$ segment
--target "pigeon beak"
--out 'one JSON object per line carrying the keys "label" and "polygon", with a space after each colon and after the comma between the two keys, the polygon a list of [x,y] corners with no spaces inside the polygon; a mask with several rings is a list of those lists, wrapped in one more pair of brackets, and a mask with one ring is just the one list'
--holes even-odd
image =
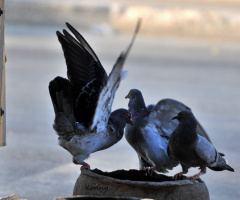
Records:
{"label": "pigeon beak", "polygon": [[173,119],[171,120],[178,119],[178,115],[177,115],[171,118]]}
{"label": "pigeon beak", "polygon": [[133,125],[132,119],[131,121],[130,119],[128,123],[131,125]]}
{"label": "pigeon beak", "polygon": [[130,92],[125,98],[125,99],[130,98]]}

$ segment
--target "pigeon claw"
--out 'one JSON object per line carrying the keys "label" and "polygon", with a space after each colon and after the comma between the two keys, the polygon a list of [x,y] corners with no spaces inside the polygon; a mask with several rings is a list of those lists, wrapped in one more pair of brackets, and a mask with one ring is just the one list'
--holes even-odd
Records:
{"label": "pigeon claw", "polygon": [[174,180],[177,180],[183,175],[181,171],[180,173],[175,174],[173,177]]}
{"label": "pigeon claw", "polygon": [[143,170],[144,170],[148,173],[147,174],[152,176],[154,171],[156,170],[156,167],[144,167]]}
{"label": "pigeon claw", "polygon": [[197,173],[199,174],[196,174],[192,176],[187,177],[187,179],[198,179],[200,177],[201,173]]}
{"label": "pigeon claw", "polygon": [[85,169],[90,170],[90,165],[84,162],[83,163],[79,163],[82,165],[80,169],[81,170]]}

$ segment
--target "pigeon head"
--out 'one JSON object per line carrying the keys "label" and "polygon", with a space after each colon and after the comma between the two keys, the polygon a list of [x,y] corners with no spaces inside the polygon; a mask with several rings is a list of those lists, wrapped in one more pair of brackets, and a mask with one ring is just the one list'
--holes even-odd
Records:
{"label": "pigeon head", "polygon": [[132,125],[133,124],[131,120],[131,116],[128,110],[124,109],[120,108],[122,109],[118,109],[112,112],[110,116],[110,117],[114,123],[115,124],[119,127],[120,127],[124,128],[126,124],[127,123]]}
{"label": "pigeon head", "polygon": [[130,115],[131,113],[131,118],[133,121],[140,117],[148,116],[149,112],[146,107],[141,91],[140,91],[137,89],[131,89],[128,94],[125,98],[129,98],[130,99],[128,104]]}
{"label": "pigeon head", "polygon": [[192,112],[189,110],[183,110],[181,111],[177,114],[177,115],[172,118],[172,120],[176,119],[181,123],[188,123],[193,125],[191,126],[195,126],[193,127],[197,126],[197,121],[194,116]]}
{"label": "pigeon head", "polygon": [[142,97],[142,95],[141,91],[140,91],[137,89],[131,89],[128,94],[125,98],[134,99]]}
{"label": "pigeon head", "polygon": [[184,120],[185,119],[194,118],[195,119],[194,115],[193,114],[190,110],[182,110],[184,111],[180,111],[177,115],[172,118],[172,120],[177,119],[180,121]]}
{"label": "pigeon head", "polygon": [[116,129],[117,130],[116,133],[119,140],[123,137],[124,131],[124,129],[127,123],[133,125],[133,122],[131,120],[131,116],[128,110],[124,109],[120,108],[122,109],[118,109],[112,112],[110,116],[110,121]]}

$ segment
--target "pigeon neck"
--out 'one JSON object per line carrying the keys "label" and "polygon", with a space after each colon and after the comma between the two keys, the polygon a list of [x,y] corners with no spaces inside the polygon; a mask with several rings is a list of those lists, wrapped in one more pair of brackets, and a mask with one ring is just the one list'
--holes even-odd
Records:
{"label": "pigeon neck", "polygon": [[123,131],[126,124],[126,122],[122,119],[116,115],[111,115],[110,118],[109,122],[113,125],[116,130],[117,138],[118,136],[119,140],[121,139],[123,135]]}
{"label": "pigeon neck", "polygon": [[129,113],[130,111],[132,121],[134,121],[141,117],[145,117],[145,116],[149,115],[149,112],[146,107],[143,97],[137,97],[139,98],[130,99],[128,106],[129,108]]}
{"label": "pigeon neck", "polygon": [[197,141],[197,133],[196,131],[197,123],[193,123],[192,121],[184,121],[186,122],[181,122],[178,127],[178,137],[181,143],[188,144],[188,143],[190,144],[194,142],[196,139]]}

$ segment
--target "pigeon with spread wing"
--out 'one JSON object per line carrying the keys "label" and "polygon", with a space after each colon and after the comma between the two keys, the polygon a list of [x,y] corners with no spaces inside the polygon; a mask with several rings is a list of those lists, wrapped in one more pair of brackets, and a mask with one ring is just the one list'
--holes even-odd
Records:
{"label": "pigeon with spread wing", "polygon": [[55,118],[53,127],[57,134],[60,145],[72,154],[74,163],[82,165],[81,169],[85,168],[90,169],[90,165],[84,161],[91,153],[109,148],[116,143],[121,140],[124,132],[124,128],[127,123],[131,124],[130,115],[127,109],[118,109],[112,112],[111,109],[114,97],[121,80],[125,74],[122,70],[125,61],[133,44],[140,26],[139,20],[131,42],[126,51],[122,52],[108,76],[96,54],[80,33],[68,23],[65,23],[74,36],[63,30],[63,34],[57,31],[57,37],[62,46],[67,67],[67,79],[61,77],[57,77],[49,83],[49,90],[55,113]]}

